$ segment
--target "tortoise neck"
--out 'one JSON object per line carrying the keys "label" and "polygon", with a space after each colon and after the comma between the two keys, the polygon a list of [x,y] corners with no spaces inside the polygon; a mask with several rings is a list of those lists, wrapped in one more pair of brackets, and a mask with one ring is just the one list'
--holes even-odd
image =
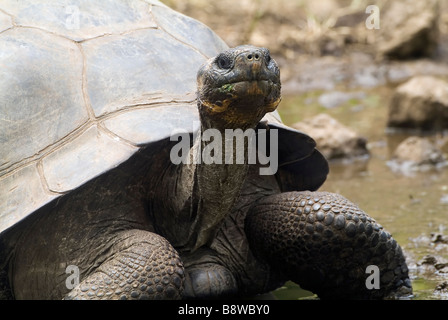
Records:
{"label": "tortoise neck", "polygon": [[[160,153],[153,155],[161,161],[154,161],[161,166],[152,166],[148,171],[148,208],[151,219],[157,226],[157,232],[169,240],[179,252],[191,252],[203,246],[209,245],[214,238],[224,219],[230,214],[248,173],[249,166],[246,157],[241,160],[237,153],[226,159],[225,147],[229,137],[221,136],[220,129],[200,130],[188,150],[188,157],[177,164],[171,161],[170,157],[172,149],[177,144],[169,143],[167,148],[163,148]],[[249,143],[246,141],[240,145],[246,150]]]}
{"label": "tortoise neck", "polygon": [[203,128],[197,135],[191,151],[193,170],[190,169],[186,171],[194,174],[192,188],[192,206],[194,219],[187,247],[193,251],[200,247],[208,244],[214,237],[222,222],[229,214],[240,192],[248,172],[247,150],[249,143],[248,139],[239,144],[234,142],[234,137],[228,135],[231,130],[219,130],[215,128]]}

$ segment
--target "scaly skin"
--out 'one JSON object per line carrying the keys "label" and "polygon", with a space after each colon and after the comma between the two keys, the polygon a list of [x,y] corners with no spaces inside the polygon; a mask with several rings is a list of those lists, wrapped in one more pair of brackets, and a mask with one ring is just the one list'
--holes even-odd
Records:
{"label": "scaly skin", "polygon": [[[397,293],[410,294],[411,288],[407,267],[400,246],[384,228],[352,203],[340,195],[326,192],[287,192],[266,197],[259,201],[251,210],[246,220],[246,231],[251,247],[259,258],[266,261],[286,278],[298,283],[301,287],[317,294],[320,298],[345,299],[371,299],[388,297]],[[369,265],[378,266],[380,273],[380,289],[367,289],[366,280],[370,274],[366,274],[366,270]]]}
{"label": "scaly skin", "polygon": [[113,250],[118,253],[101,265],[70,292],[65,298],[66,300],[75,299],[111,299],[115,300],[146,299],[156,300],[161,299],[180,299],[182,295],[184,275],[183,266],[178,254],[164,238],[156,234],[141,230],[128,230],[118,234]]}

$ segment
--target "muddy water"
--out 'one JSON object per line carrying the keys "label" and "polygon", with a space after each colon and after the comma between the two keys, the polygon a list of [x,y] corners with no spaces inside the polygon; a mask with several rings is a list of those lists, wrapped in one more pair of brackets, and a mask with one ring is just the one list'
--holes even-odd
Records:
{"label": "muddy water", "polygon": [[[321,91],[309,92],[296,96],[285,96],[279,109],[284,122],[291,125],[295,122],[322,112],[328,113],[343,124],[353,129],[367,139],[371,157],[366,161],[360,161],[348,164],[332,163],[329,177],[320,190],[340,193],[355,203],[373,217],[389,231],[402,247],[410,258],[410,266],[414,292],[414,299],[438,299],[447,298],[433,294],[436,284],[448,279],[448,275],[421,274],[417,272],[415,262],[420,260],[429,252],[428,247],[417,242],[419,237],[430,237],[431,233],[443,232],[447,235],[448,221],[448,168],[405,175],[393,172],[387,164],[395,148],[407,135],[386,134],[387,108],[388,101],[393,88],[382,87],[352,92],[354,98],[330,108],[322,106]],[[287,283],[285,287],[278,289],[274,294],[278,299],[295,299],[313,296],[292,283]]]}

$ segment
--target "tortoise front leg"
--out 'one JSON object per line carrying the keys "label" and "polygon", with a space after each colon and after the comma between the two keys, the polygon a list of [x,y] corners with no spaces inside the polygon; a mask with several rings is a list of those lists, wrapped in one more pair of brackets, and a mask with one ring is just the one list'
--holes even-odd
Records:
{"label": "tortoise front leg", "polygon": [[83,279],[64,299],[106,299],[110,300],[127,299],[180,299],[182,295],[184,278],[184,271],[182,263],[175,249],[162,237],[153,233],[141,230],[128,230],[119,233],[115,239],[116,243],[113,247],[110,258],[96,268],[94,272]]}
{"label": "tortoise front leg", "polygon": [[[352,203],[340,195],[324,192],[287,192],[266,197],[256,203],[246,218],[246,231],[252,249],[259,258],[266,260],[273,268],[289,279],[297,283],[303,288],[314,292],[321,298],[344,299],[373,299],[390,297],[396,294],[408,294],[412,292],[407,266],[401,248],[388,232],[374,220]],[[380,282],[375,284],[374,278],[370,279],[372,270],[378,270]]]}

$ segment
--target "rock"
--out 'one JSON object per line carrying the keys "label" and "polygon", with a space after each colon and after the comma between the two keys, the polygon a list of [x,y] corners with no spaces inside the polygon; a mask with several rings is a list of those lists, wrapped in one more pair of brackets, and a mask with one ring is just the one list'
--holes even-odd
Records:
{"label": "rock", "polygon": [[419,273],[430,273],[432,274],[437,272],[440,273],[446,273],[448,270],[446,269],[448,265],[447,261],[443,256],[439,255],[428,254],[422,258],[417,264],[417,268]]}
{"label": "rock", "polygon": [[435,269],[441,273],[448,273],[448,263],[444,262],[446,263],[437,263],[434,265]]}
{"label": "rock", "polygon": [[427,164],[435,164],[444,160],[443,156],[430,140],[427,138],[412,136],[404,140],[397,148],[394,155],[397,160],[404,161],[412,161],[418,165]]}
{"label": "rock", "polygon": [[431,242],[436,243],[441,243],[448,244],[448,236],[444,235],[441,233],[433,233],[435,234],[431,234]]}
{"label": "rock", "polygon": [[388,121],[387,126],[391,128],[416,129],[430,131],[448,129],[448,82],[438,78],[430,76],[416,76],[398,87],[395,91],[389,103]]}
{"label": "rock", "polygon": [[419,264],[424,265],[432,265],[434,266],[437,262],[437,258],[435,256],[429,255],[427,255],[423,257],[423,258],[419,263]]}
{"label": "rock", "polygon": [[448,282],[446,281],[443,282],[436,286],[436,290],[443,290],[447,292],[448,292]]}
{"label": "rock", "polygon": [[444,296],[446,298],[448,295],[448,281],[444,281],[440,283],[435,287],[434,292],[437,295]]}
{"label": "rock", "polygon": [[423,56],[429,56],[434,52],[437,47],[439,35],[439,4],[438,0],[417,0],[402,0],[398,1],[392,1],[389,6],[381,9],[381,17],[380,34],[377,40],[379,54],[384,56],[401,59]]}
{"label": "rock", "polygon": [[415,171],[422,171],[435,168],[439,168],[445,166],[447,163],[446,159],[442,152],[427,138],[414,136],[411,136],[401,142],[395,150],[391,161],[387,163],[392,170],[395,171],[405,173]]}
{"label": "rock", "polygon": [[352,159],[361,157],[365,158],[370,154],[366,146],[366,139],[360,136],[352,130],[344,126],[336,120],[327,114],[322,113],[314,117],[291,125],[295,128],[311,136],[316,141],[318,150],[329,160],[340,159]]}

